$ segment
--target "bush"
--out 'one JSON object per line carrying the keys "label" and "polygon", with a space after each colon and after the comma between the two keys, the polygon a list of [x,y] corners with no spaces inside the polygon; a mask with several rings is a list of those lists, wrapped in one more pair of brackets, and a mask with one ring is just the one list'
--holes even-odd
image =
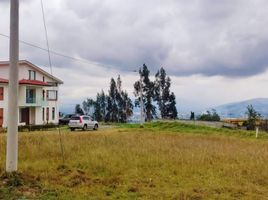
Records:
{"label": "bush", "polygon": [[198,120],[205,121],[220,121],[220,117],[217,113],[215,109],[212,109],[212,111],[208,111],[200,116],[199,115]]}
{"label": "bush", "polygon": [[51,129],[55,129],[59,126],[56,124],[54,124],[50,123],[52,124],[38,125],[31,125],[19,126],[18,129],[20,132],[31,131],[42,131]]}

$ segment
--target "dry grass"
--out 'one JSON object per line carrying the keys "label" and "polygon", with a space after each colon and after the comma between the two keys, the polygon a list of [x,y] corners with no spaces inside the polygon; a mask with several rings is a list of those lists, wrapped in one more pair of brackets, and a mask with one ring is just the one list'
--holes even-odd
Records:
{"label": "dry grass", "polygon": [[63,140],[65,152],[65,162],[63,166],[59,137],[55,131],[28,133],[20,133],[19,144],[20,149],[19,156],[19,174],[9,175],[4,174],[5,148],[5,135],[0,135],[0,163],[2,175],[0,185],[0,199],[12,199],[24,197],[30,199],[197,199],[268,199],[268,139],[257,140],[252,138],[233,137],[218,135],[217,131],[208,135],[196,134],[173,131],[148,128],[141,129],[137,128],[119,128],[115,129],[72,133],[67,130],[63,131]]}

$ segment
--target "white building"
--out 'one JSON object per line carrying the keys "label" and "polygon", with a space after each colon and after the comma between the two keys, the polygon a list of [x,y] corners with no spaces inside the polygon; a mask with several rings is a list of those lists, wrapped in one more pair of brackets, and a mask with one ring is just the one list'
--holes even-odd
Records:
{"label": "white building", "polygon": [[[19,125],[38,125],[50,123],[58,123],[59,113],[58,99],[58,95],[59,85],[64,83],[61,80],[55,77],[28,61],[24,60],[19,61],[19,113]],[[9,61],[0,61],[0,127],[7,127],[7,117],[13,117],[8,115],[8,93]]]}

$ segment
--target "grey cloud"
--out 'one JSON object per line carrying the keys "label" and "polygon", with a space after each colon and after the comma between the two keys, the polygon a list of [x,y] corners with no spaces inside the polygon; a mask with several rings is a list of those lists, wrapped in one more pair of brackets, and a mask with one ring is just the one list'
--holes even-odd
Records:
{"label": "grey cloud", "polygon": [[[199,0],[195,1],[173,0],[162,1],[158,0],[105,0],[101,1],[95,0],[86,1],[82,0],[60,0],[56,1],[45,1],[47,24],[51,49],[73,56],[95,61],[105,65],[114,66],[119,70],[126,71],[146,63],[154,71],[162,65],[171,73],[178,76],[195,74],[233,76],[249,76],[261,73],[268,68],[268,58],[267,54],[268,46],[268,18],[267,14],[268,6],[265,0],[248,1],[240,0]],[[30,27],[30,29],[23,29],[22,37],[35,43],[45,45],[43,28],[38,5],[35,1],[28,1],[28,6],[24,6],[24,12],[28,9],[36,10],[32,13],[25,14],[24,27]],[[45,58],[29,48],[23,47],[24,55],[41,63],[45,63]],[[71,66],[73,62],[54,56],[55,65],[62,67]]]}
{"label": "grey cloud", "polygon": [[6,4],[10,2],[9,0],[0,0],[0,4]]}

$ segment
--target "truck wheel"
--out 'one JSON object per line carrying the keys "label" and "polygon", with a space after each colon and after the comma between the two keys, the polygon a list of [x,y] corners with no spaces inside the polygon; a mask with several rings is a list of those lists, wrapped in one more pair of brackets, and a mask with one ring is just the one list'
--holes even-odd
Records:
{"label": "truck wheel", "polygon": [[76,129],[74,128],[70,128],[71,131],[74,131]]}

